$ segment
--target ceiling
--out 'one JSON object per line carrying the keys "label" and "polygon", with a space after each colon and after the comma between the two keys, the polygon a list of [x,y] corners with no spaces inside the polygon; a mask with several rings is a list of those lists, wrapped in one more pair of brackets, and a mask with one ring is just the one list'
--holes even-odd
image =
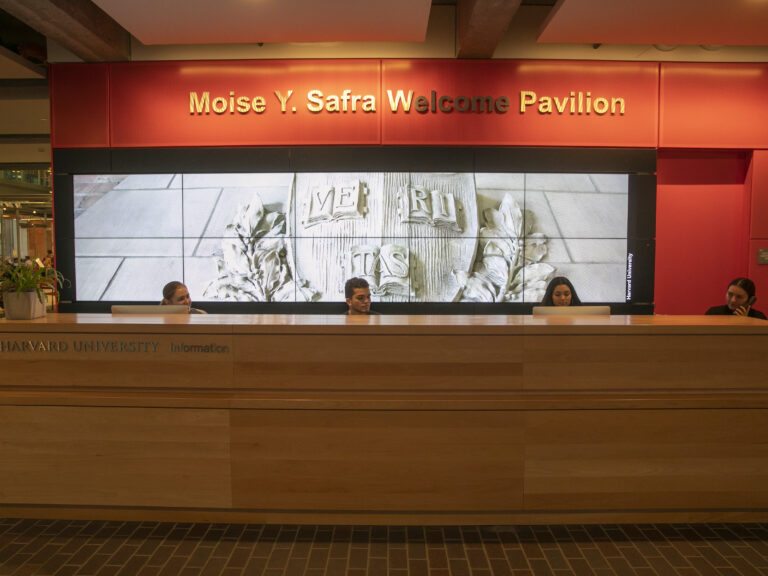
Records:
{"label": "ceiling", "polygon": [[175,45],[388,42],[424,42],[434,7],[449,5],[455,10],[455,57],[491,58],[523,6],[543,6],[549,15],[524,34],[536,44],[643,45],[669,47],[688,45],[713,47],[732,46],[768,46],[768,0],[343,0],[130,0],[0,0],[0,78],[45,78],[45,42],[54,41],[84,61],[123,61],[131,59],[131,42],[142,46]]}
{"label": "ceiling", "polygon": [[[728,46],[768,46],[768,0],[351,0],[130,0],[0,0],[0,78],[45,77],[39,59],[45,60],[45,41],[53,40],[84,61],[118,61],[131,59],[131,41],[144,46],[163,45],[255,44],[354,42],[423,42],[427,33],[433,8],[448,5],[455,9],[455,57],[491,58],[523,6],[545,6],[549,16],[526,34],[538,44],[641,45],[671,46],[692,45],[713,47]],[[29,33],[29,40],[24,39],[25,28]]]}
{"label": "ceiling", "polygon": [[[510,57],[729,61],[726,52],[740,46],[749,61],[768,61],[768,46],[768,0],[228,0],[0,0],[0,167],[46,167],[50,164],[49,109],[46,78],[50,47],[59,47],[77,61],[128,61],[132,59],[165,59],[164,55],[152,57],[160,47],[187,47],[186,55],[195,46],[239,46],[234,52],[209,52],[235,58],[251,57],[247,47],[268,45],[258,57],[402,57],[442,57],[473,58]],[[37,208],[48,191],[45,186],[20,185],[0,181],[0,202],[21,198]],[[442,26],[442,42],[436,52],[418,47],[428,44],[437,26]],[[385,47],[400,44],[411,46],[409,53],[391,56]],[[329,45],[337,46],[337,52],[327,52]]]}
{"label": "ceiling", "polygon": [[96,4],[143,44],[190,44],[308,42],[339,42],[380,41],[411,42],[424,40],[432,0],[390,0],[382,1],[360,0],[230,0],[136,0],[93,0]]}
{"label": "ceiling", "polygon": [[551,12],[538,38],[538,42],[577,43],[677,45],[736,46],[768,46],[768,0],[560,0]]}

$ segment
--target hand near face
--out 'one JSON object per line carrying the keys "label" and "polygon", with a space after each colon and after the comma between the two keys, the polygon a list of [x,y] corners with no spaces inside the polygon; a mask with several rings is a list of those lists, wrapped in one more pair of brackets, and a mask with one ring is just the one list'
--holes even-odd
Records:
{"label": "hand near face", "polygon": [[728,289],[726,295],[726,304],[733,314],[739,316],[747,316],[751,306],[749,302],[749,296],[743,288],[735,285],[728,286]]}
{"label": "hand near face", "polygon": [[751,306],[746,305],[742,305],[733,310],[734,315],[741,316],[748,316]]}

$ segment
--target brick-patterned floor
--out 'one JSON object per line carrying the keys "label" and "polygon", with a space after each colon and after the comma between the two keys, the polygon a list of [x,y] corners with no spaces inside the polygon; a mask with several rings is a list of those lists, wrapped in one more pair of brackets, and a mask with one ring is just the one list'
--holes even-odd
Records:
{"label": "brick-patterned floor", "polygon": [[386,527],[300,526],[106,522],[0,519],[0,575],[133,575],[316,576],[381,576],[620,575],[681,575],[768,575],[768,524],[587,525],[468,527]]}

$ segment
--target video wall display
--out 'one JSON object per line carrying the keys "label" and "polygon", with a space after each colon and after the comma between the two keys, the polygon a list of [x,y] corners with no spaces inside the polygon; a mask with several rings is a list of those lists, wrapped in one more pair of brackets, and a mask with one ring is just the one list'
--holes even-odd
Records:
{"label": "video wall display", "polygon": [[583,302],[627,302],[630,255],[628,248],[629,174],[584,173],[386,172],[350,172],[97,174],[73,175],[75,299],[80,302],[138,301],[159,302],[163,284],[176,279],[187,284],[194,302],[342,302],[344,281],[351,276],[365,277],[370,284],[375,302],[484,302],[539,303],[550,278],[568,276]]}

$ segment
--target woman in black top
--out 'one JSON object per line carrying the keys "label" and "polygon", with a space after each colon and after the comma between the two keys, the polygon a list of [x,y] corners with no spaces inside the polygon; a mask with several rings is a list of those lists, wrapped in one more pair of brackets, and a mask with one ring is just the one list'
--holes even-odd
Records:
{"label": "woman in black top", "polygon": [[729,285],[726,294],[726,305],[711,307],[706,313],[706,315],[728,315],[747,316],[766,320],[766,315],[757,310],[752,308],[755,300],[755,284],[748,278],[741,277],[733,280]]}
{"label": "woman in black top", "polygon": [[546,289],[545,294],[540,304],[542,306],[577,306],[582,304],[571,282],[565,277],[554,277],[548,285]]}

